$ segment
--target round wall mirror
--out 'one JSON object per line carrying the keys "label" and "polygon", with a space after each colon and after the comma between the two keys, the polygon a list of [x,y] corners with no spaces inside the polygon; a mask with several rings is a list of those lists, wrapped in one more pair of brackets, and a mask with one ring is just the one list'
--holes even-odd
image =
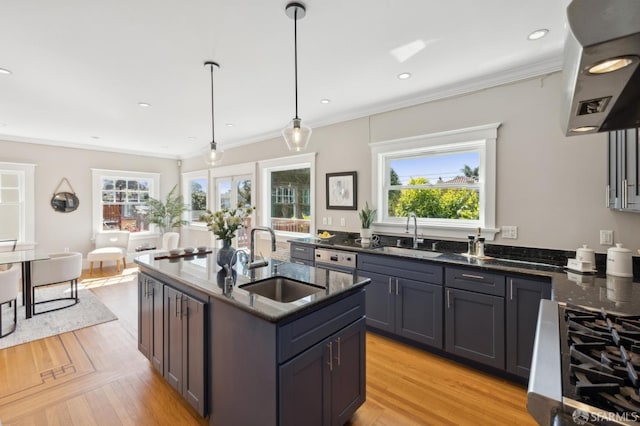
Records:
{"label": "round wall mirror", "polygon": [[52,197],[51,201],[51,205],[54,210],[58,212],[63,212],[63,213],[75,211],[78,207],[79,203],[79,200],[75,193],[67,192],[58,192]]}

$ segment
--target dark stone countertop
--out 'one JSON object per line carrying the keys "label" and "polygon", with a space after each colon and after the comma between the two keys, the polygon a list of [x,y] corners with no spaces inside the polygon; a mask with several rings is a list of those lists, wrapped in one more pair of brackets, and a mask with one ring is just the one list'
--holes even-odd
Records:
{"label": "dark stone countertop", "polygon": [[446,266],[465,266],[477,268],[482,270],[537,277],[550,278],[552,283],[552,299],[558,302],[577,305],[585,308],[598,310],[602,308],[611,313],[626,315],[640,315],[640,282],[631,278],[624,278],[605,275],[602,271],[595,274],[584,274],[567,271],[564,267],[545,263],[498,258],[482,260],[456,253],[442,252],[436,257],[422,258],[400,254],[394,254],[384,253],[378,248],[373,247],[365,248],[350,240],[324,241],[314,238],[302,238],[291,240],[290,242],[340,250],[371,254],[400,257],[434,263],[440,263]]}
{"label": "dark stone countertop", "polygon": [[[355,275],[273,260],[269,262],[269,266],[248,270],[245,265],[239,262],[233,267],[234,288],[228,295],[223,292],[225,272],[216,264],[216,249],[211,254],[197,255],[167,259],[155,259],[157,252],[142,252],[134,259],[143,271],[154,272],[209,296],[230,304],[271,322],[279,322],[325,304],[333,303],[331,299],[339,297],[364,286],[371,281],[367,278],[359,277]],[[243,285],[269,278],[273,276],[284,277],[321,287],[321,291],[295,301],[287,303],[275,301],[240,288]],[[278,265],[276,273],[274,265]]]}

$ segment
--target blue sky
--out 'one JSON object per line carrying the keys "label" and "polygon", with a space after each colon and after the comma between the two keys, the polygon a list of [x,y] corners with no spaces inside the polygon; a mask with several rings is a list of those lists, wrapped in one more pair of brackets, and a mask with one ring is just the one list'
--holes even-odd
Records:
{"label": "blue sky", "polygon": [[461,170],[466,164],[472,168],[479,167],[480,157],[478,152],[466,152],[457,154],[449,154],[438,156],[432,156],[411,158],[391,161],[390,166],[395,170],[399,177],[402,184],[406,184],[411,177],[426,177],[431,183],[436,181],[441,177],[444,181],[459,176],[463,176]]}

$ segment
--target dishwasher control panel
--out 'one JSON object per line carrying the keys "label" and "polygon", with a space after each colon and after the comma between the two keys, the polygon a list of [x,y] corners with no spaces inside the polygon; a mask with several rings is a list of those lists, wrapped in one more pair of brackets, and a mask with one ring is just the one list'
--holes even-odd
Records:
{"label": "dishwasher control panel", "polygon": [[315,248],[315,259],[316,263],[319,263],[340,266],[355,269],[357,257],[356,253],[351,252],[329,249]]}

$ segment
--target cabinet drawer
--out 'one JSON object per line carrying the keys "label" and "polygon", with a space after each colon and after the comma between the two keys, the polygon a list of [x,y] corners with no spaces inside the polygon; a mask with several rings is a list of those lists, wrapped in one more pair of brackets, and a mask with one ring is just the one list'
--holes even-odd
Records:
{"label": "cabinet drawer", "polygon": [[291,259],[295,259],[306,260],[314,261],[314,254],[315,248],[312,246],[303,245],[291,243],[290,246],[290,255]]}
{"label": "cabinet drawer", "polygon": [[365,315],[365,294],[363,289],[348,297],[282,326],[278,330],[279,337],[278,342],[278,362],[281,363],[324,339]]}
{"label": "cabinet drawer", "polygon": [[491,273],[475,269],[457,268],[451,268],[447,267],[445,273],[445,286],[455,288],[486,294],[501,296],[505,296],[505,276]]}
{"label": "cabinet drawer", "polygon": [[395,256],[374,255],[360,254],[357,259],[357,270],[364,272],[360,275],[367,276],[366,271],[374,272],[384,274],[395,277],[403,278],[435,284],[443,284],[443,267],[432,263],[418,260],[410,260]]}

